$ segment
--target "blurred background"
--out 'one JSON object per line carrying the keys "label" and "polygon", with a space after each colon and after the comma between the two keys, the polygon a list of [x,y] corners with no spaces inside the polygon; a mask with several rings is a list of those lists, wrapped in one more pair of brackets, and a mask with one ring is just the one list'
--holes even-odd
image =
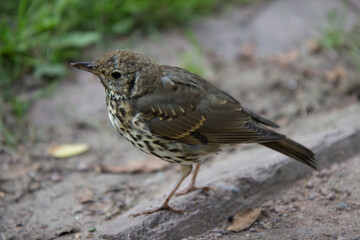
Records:
{"label": "blurred background", "polygon": [[[41,194],[59,196],[59,205],[68,207],[79,206],[83,215],[87,217],[90,212],[100,218],[107,214],[112,217],[132,207],[139,196],[148,196],[151,190],[156,191],[157,187],[146,190],[140,182],[158,183],[172,175],[176,168],[161,164],[147,170],[139,169],[132,171],[128,163],[132,161],[152,161],[118,136],[109,123],[105,107],[103,88],[91,74],[70,69],[69,63],[80,61],[92,61],[113,50],[127,48],[147,55],[160,64],[177,65],[201,76],[228,92],[248,107],[285,127],[287,134],[297,134],[299,124],[312,116],[329,114],[359,103],[360,97],[360,3],[356,0],[288,0],[161,0],[157,1],[139,0],[58,0],[54,1],[38,0],[1,0],[0,8],[0,196],[11,211],[4,212],[7,227],[0,230],[10,236],[28,233],[43,235],[33,228],[44,224],[41,219],[45,217],[36,211],[45,203],[41,202]],[[73,223],[55,206],[52,211],[59,218],[49,221],[47,231],[52,232],[57,227]],[[112,209],[102,209],[95,197],[120,182],[124,185],[132,184],[120,193],[112,192],[100,202]],[[26,227],[14,219],[22,215],[31,215],[23,208],[33,208],[35,216]],[[65,144],[75,148],[63,153],[65,160],[60,160],[54,153],[54,149]],[[74,190],[74,181],[78,184],[84,192]],[[303,131],[310,133],[319,123],[314,123],[313,127]],[[89,178],[93,178],[92,189],[88,188]],[[80,228],[95,225],[82,222]],[[126,166],[120,170],[111,166]],[[113,175],[100,174],[104,172],[117,173]],[[88,200],[94,204],[84,206]],[[156,172],[166,167],[167,171]],[[80,195],[73,198],[77,191]]]}
{"label": "blurred background", "polygon": [[[98,1],[65,0],[49,1],[35,0],[21,0],[17,1],[5,0],[0,5],[1,20],[0,25],[1,32],[0,47],[0,58],[1,74],[0,79],[1,99],[1,124],[2,142],[13,144],[17,141],[16,136],[5,127],[9,121],[21,121],[26,115],[31,102],[45,95],[50,91],[56,91],[56,84],[69,75],[68,64],[81,56],[85,50],[92,52],[96,51],[103,52],[109,44],[131,38],[140,39],[147,35],[156,34],[160,29],[181,28],[192,20],[202,15],[218,12],[218,8],[230,1],[223,2],[218,0],[202,1],[195,0],[185,1],[170,1],[164,0],[153,2],[142,0],[133,1],[129,0],[116,1],[112,0]],[[11,120],[6,120],[9,112],[17,119]],[[248,1],[238,1],[246,3]]]}

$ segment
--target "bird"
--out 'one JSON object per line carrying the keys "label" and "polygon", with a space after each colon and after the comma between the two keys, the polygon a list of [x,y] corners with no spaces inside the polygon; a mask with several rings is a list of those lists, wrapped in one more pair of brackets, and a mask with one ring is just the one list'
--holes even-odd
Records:
{"label": "bird", "polygon": [[[137,148],[144,152],[155,156],[167,162],[179,164],[181,169],[181,174],[177,181],[160,205],[132,215],[136,216],[149,214],[163,210],[167,210],[181,214],[186,209],[177,209],[169,205],[170,199],[175,195],[182,195],[200,189],[194,184],[202,162],[209,158],[213,154],[220,152],[224,147],[239,144],[257,143],[288,156],[315,169],[317,161],[313,152],[301,144],[280,133],[276,132],[273,128],[279,128],[278,124],[263,117],[250,110],[230,95],[199,76],[179,67],[158,64],[145,55],[125,49],[112,51],[92,62],[81,62],[71,63],[72,66],[96,75],[105,89],[106,103],[109,119],[114,128]],[[182,191],[176,192],[184,180],[194,169],[190,184]]]}

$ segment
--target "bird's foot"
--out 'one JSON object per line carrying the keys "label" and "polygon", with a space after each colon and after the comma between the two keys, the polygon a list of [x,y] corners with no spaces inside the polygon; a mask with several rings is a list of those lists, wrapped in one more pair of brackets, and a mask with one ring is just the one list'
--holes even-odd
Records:
{"label": "bird's foot", "polygon": [[207,191],[213,190],[209,187],[197,187],[193,185],[189,185],[189,186],[182,190],[176,193],[175,195],[178,196],[184,195],[191,192],[201,190],[199,191],[205,192],[209,192]]}
{"label": "bird's foot", "polygon": [[148,209],[142,212],[134,214],[130,214],[129,216],[132,217],[137,217],[141,215],[145,215],[160,211],[165,210],[174,212],[179,214],[184,212],[188,212],[188,210],[184,209],[175,209],[171,207],[167,204],[162,204],[161,206]]}

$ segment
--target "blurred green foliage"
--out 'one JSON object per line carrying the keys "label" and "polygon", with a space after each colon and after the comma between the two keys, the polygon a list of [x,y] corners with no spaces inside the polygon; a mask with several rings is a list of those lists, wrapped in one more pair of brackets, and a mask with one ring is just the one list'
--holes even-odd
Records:
{"label": "blurred green foliage", "polygon": [[353,60],[355,66],[358,70],[360,73],[360,22],[358,22],[354,27],[352,33],[350,37],[350,41],[349,46],[350,44],[350,49]]}
{"label": "blurred green foliage", "polygon": [[346,18],[340,16],[337,10],[332,10],[327,14],[327,22],[328,22],[326,27],[323,31],[322,45],[327,48],[330,49],[339,49],[343,46]]}
{"label": "blurred green foliage", "polygon": [[64,62],[79,55],[81,49],[98,42],[109,36],[125,35],[135,31],[145,32],[152,29],[157,29],[172,25],[180,25],[185,23],[196,16],[213,11],[221,4],[221,0],[209,0],[205,1],[199,0],[160,0],[156,1],[140,0],[58,0],[54,1],[42,0],[3,0],[0,6],[1,19],[0,24],[0,63],[1,69],[0,76],[0,87],[2,95],[8,100],[13,95],[8,90],[26,74],[33,73],[36,78],[51,79],[64,76],[66,72]]}
{"label": "blurred green foliage", "polygon": [[192,47],[188,50],[179,53],[178,58],[181,67],[191,72],[201,76],[205,77],[208,70],[204,61],[205,61],[204,53],[195,35],[191,30],[187,29],[185,32],[185,34],[188,40]]}
{"label": "blurred green foliage", "polygon": [[322,46],[327,49],[331,49],[335,50],[340,53],[342,52],[351,54],[352,61],[355,67],[360,71],[360,23],[358,20],[350,29],[346,27],[347,19],[347,11],[339,11],[338,9],[334,9],[329,11],[327,15],[327,25],[323,28],[322,33],[321,42]]}

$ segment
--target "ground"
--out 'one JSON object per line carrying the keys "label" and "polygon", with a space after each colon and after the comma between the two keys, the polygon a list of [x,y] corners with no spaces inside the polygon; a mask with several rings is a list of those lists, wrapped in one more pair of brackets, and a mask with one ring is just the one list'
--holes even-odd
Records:
{"label": "ground", "polygon": [[360,189],[358,185],[360,173],[360,157],[359,155],[345,162],[334,164],[328,168],[324,169],[319,172],[314,172],[311,177],[301,180],[297,182],[283,194],[277,195],[262,205],[262,212],[257,222],[245,231],[238,233],[234,233],[216,229],[209,233],[189,239],[222,239],[226,240],[241,239],[358,239],[360,236],[360,231],[359,227],[360,221]]}
{"label": "ground", "polygon": [[[161,160],[155,159],[135,149],[114,131],[107,118],[103,88],[92,75],[72,69],[69,78],[61,82],[51,96],[37,101],[31,108],[29,115],[29,135],[26,142],[15,155],[4,149],[0,154],[0,231],[2,239],[98,239],[102,237],[122,239],[116,232],[123,226],[142,237],[135,226],[147,223],[154,232],[161,232],[161,239],[168,239],[175,234],[166,227],[161,230],[162,222],[171,222],[175,228],[189,225],[189,234],[174,239],[261,239],[285,239],[356,239],[360,237],[359,186],[360,157],[355,140],[360,128],[354,124],[353,133],[338,146],[348,149],[341,162],[325,140],[330,136],[321,136],[321,129],[332,128],[333,132],[341,132],[342,127],[335,123],[349,115],[359,112],[359,71],[353,63],[350,52],[320,48],[321,31],[326,24],[326,13],[334,8],[341,9],[346,5],[339,1],[293,1],[277,0],[257,4],[245,9],[236,9],[195,22],[190,27],[201,46],[201,51],[179,30],[171,30],[141,39],[116,42],[106,50],[89,51],[82,60],[88,61],[98,57],[108,50],[126,47],[147,54],[161,64],[199,66],[195,68],[214,84],[228,92],[250,109],[275,121],[282,127],[282,132],[313,148],[320,158],[320,172],[314,172],[294,162],[281,168],[283,173],[275,172],[268,182],[275,182],[282,178],[290,180],[286,183],[268,186],[262,168],[269,168],[283,162],[278,154],[249,145],[225,151],[204,165],[200,172],[199,183],[212,186],[215,192],[190,194],[173,200],[173,205],[193,203],[191,209],[203,215],[189,215],[190,219],[184,223],[179,216],[163,213],[141,218],[133,219],[127,217],[130,212],[143,209],[159,202],[174,182],[179,171],[178,166],[158,164]],[[220,198],[222,191],[227,192],[223,196],[242,196],[244,205],[252,207],[262,206],[263,210],[259,218],[252,226],[240,233],[226,232],[227,218],[237,210],[228,201],[235,202],[232,198]],[[58,159],[50,155],[48,149],[54,146],[84,142],[91,147],[89,152],[72,158]],[[214,224],[204,217],[214,203],[224,208]],[[358,8],[348,9],[348,20],[345,28],[357,21]],[[150,163],[150,170],[144,172],[145,166],[132,173],[133,162]],[[239,181],[233,176],[240,168],[244,176]],[[243,189],[237,190],[239,184],[248,187],[247,196],[243,197]],[[318,146],[313,142],[320,135],[324,145]],[[125,173],[116,173],[119,166],[125,167]],[[348,121],[345,127],[350,128],[355,122]],[[268,189],[255,184],[262,181]],[[249,171],[254,171],[254,177],[248,178]],[[293,8],[310,10],[304,13]],[[331,165],[327,159],[335,159]],[[264,193],[257,193],[260,188]],[[223,181],[222,176],[229,177]],[[201,205],[210,201],[209,205]]]}

